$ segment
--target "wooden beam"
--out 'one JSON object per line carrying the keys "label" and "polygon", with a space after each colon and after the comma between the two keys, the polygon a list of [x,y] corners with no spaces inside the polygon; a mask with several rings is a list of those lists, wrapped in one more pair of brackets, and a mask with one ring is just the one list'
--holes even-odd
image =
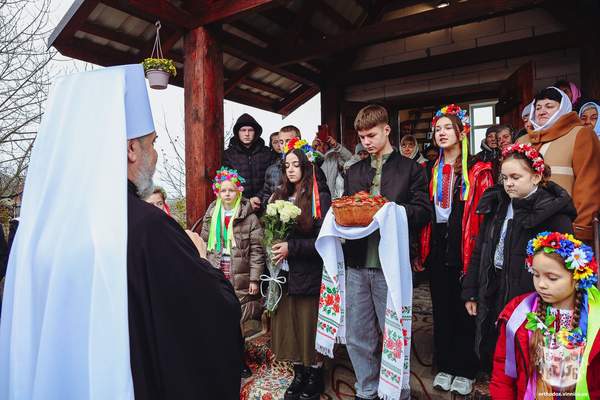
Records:
{"label": "wooden beam", "polygon": [[342,101],[342,92],[339,87],[331,84],[325,84],[321,89],[321,124],[327,126],[331,135],[339,142],[341,142],[340,111],[340,105]]}
{"label": "wooden beam", "polygon": [[302,86],[295,91],[287,98],[280,102],[276,102],[274,105],[276,112],[285,116],[290,114],[307,101],[314,96],[319,93],[319,88],[310,86]]}
{"label": "wooden beam", "polygon": [[146,0],[120,0],[132,8],[140,11],[146,14],[154,15],[155,19],[163,21],[180,28],[193,29],[201,24],[197,23],[198,18],[192,14],[182,9],[177,7],[172,3],[167,0],[154,0],[150,1]]}
{"label": "wooden beam", "polygon": [[362,10],[368,11],[372,5],[371,0],[356,0],[359,5],[364,9]]}
{"label": "wooden beam", "polygon": [[102,66],[110,66],[126,64],[139,63],[140,59],[139,55],[120,51],[107,46],[102,46],[87,40],[74,38],[67,40],[55,43],[55,47],[62,55]]}
{"label": "wooden beam", "polygon": [[[340,74],[350,70],[358,57],[358,49],[350,49],[337,56],[335,62],[328,67],[324,74],[326,78],[323,80],[327,81]],[[360,22],[357,27],[358,28],[377,22],[384,6],[387,0],[379,0],[372,4],[366,12],[365,17]]]}
{"label": "wooden beam", "polygon": [[232,90],[236,88],[239,83],[240,83],[250,74],[257,68],[257,65],[250,62],[248,62],[238,70],[233,73],[225,82],[224,93],[226,97]]}
{"label": "wooden beam", "polygon": [[[136,8],[135,4],[133,4],[128,0],[100,0],[100,2],[110,7],[132,16],[133,16],[149,23],[153,24],[160,19],[163,31],[169,29],[174,32],[178,29],[189,29],[174,22],[169,19],[164,19],[161,15],[150,13],[148,7]],[[152,7],[156,7],[154,0],[148,2]],[[161,2],[169,2],[165,0],[157,0]]]}
{"label": "wooden beam", "polygon": [[457,3],[445,8],[432,10],[376,24],[369,25],[346,33],[299,45],[287,50],[281,57],[277,65],[281,66],[339,53],[345,50],[374,44],[433,31],[499,16],[534,7],[546,0],[471,0],[463,3]]}
{"label": "wooden beam", "polygon": [[86,21],[78,30],[90,34],[131,47],[135,48],[142,51],[148,47],[148,42],[144,41],[140,36],[133,36],[121,31],[111,29],[89,21]]}
{"label": "wooden beam", "polygon": [[186,33],[184,41],[185,55],[184,97],[185,111],[185,141],[186,191],[187,223],[189,227],[202,217],[212,200],[211,179],[221,164],[224,138],[223,79],[223,55],[215,36],[210,30],[201,27]]}
{"label": "wooden beam", "polygon": [[339,84],[347,85],[372,82],[398,78],[421,73],[426,73],[488,62],[501,59],[519,57],[575,46],[577,42],[577,36],[568,32],[559,32],[534,37],[517,41],[506,42],[464,50],[402,62],[353,71],[341,75],[336,79]]}
{"label": "wooden beam", "polygon": [[275,6],[280,5],[280,1],[268,0],[215,0],[213,1],[204,1],[204,5],[197,7],[194,14],[198,16],[196,22],[199,26],[218,22],[230,22],[233,20],[238,19],[249,13],[255,13]]}
{"label": "wooden beam", "polygon": [[343,16],[336,10],[331,6],[324,0],[317,0],[317,6],[322,13],[329,19],[333,22],[340,28],[343,30],[349,30],[354,28],[353,24]]}
{"label": "wooden beam", "polygon": [[294,17],[293,22],[287,27],[286,31],[274,45],[269,47],[276,51],[277,53],[281,50],[287,47],[293,47],[297,44],[298,39],[307,29],[311,17],[314,11],[314,3],[307,1],[301,5],[299,12]]}
{"label": "wooden beam", "polygon": [[229,100],[248,105],[268,111],[273,112],[277,112],[273,105],[273,100],[263,96],[259,95],[247,90],[241,89],[237,87],[229,93],[226,97]]}
{"label": "wooden beam", "polygon": [[387,108],[405,109],[415,107],[434,106],[440,106],[445,104],[487,99],[493,99],[498,97],[501,81],[495,83],[491,83],[472,85],[462,87],[450,88],[423,93],[415,93],[396,97],[388,99],[373,99],[370,101],[385,101]]}
{"label": "wooden beam", "polygon": [[72,5],[59,23],[48,39],[48,48],[54,45],[55,41],[66,41],[71,39],[75,33],[86,21],[88,17],[98,4],[100,0],[77,0]]}
{"label": "wooden beam", "polygon": [[285,67],[279,67],[274,64],[274,60],[273,53],[267,49],[256,45],[242,38],[227,32],[223,31],[219,33],[219,39],[225,52],[248,62],[251,62],[263,68],[297,82],[309,85],[318,85],[320,79],[319,75],[304,67],[297,65]]}
{"label": "wooden beam", "polygon": [[278,87],[256,80],[246,77],[241,83],[256,89],[270,93],[275,95],[281,98],[286,98],[289,94],[288,92]]}
{"label": "wooden beam", "polygon": [[241,21],[236,21],[231,23],[230,25],[239,30],[265,43],[270,44],[274,42],[275,38],[269,34],[265,32],[261,31],[253,26],[245,22],[240,20]]}
{"label": "wooden beam", "polygon": [[[260,15],[265,17],[269,20],[276,25],[280,26],[283,30],[287,30],[287,27],[293,25],[296,18],[296,14],[288,8],[284,7],[270,9]],[[323,32],[318,31],[317,29],[311,26],[310,29],[306,29],[302,34],[304,39],[311,40],[321,40],[324,36]]]}

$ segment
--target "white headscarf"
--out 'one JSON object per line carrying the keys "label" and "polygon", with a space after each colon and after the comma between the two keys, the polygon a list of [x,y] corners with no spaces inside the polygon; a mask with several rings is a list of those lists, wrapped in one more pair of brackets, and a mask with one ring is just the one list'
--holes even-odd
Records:
{"label": "white headscarf", "polygon": [[[600,107],[599,105],[593,102],[587,102],[581,106],[579,113],[579,115],[580,119],[582,115],[585,110],[591,108],[595,108],[598,113],[599,117],[600,117]],[[600,138],[600,118],[596,121],[596,122],[595,126],[593,128],[598,137]]]}
{"label": "white headscarf", "polygon": [[572,111],[572,106],[571,101],[565,93],[559,89],[551,86],[546,89],[554,89],[559,92],[562,97],[559,108],[554,115],[553,115],[542,125],[538,124],[535,119],[535,99],[533,102],[533,106],[530,114],[529,121],[533,124],[534,131],[538,131],[550,128],[559,118],[568,113]]}
{"label": "white headscarf", "polygon": [[522,118],[528,117],[529,118],[534,104],[535,102],[535,100],[533,100],[533,101],[524,107],[522,113]]}
{"label": "white headscarf", "polygon": [[33,151],[24,190],[20,223],[9,258],[0,328],[0,400],[129,400],[134,398],[129,355],[127,283],[127,139],[144,136],[154,131],[142,66],[132,65],[75,74],[57,80],[52,88]]}

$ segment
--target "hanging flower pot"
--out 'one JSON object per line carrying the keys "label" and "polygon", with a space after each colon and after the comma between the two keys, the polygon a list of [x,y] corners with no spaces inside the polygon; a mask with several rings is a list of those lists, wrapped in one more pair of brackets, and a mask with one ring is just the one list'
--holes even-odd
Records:
{"label": "hanging flower pot", "polygon": [[169,81],[170,75],[176,76],[176,69],[172,60],[160,58],[148,58],[143,61],[144,69],[151,88],[156,89],[165,89],[167,86]]}
{"label": "hanging flower pot", "polygon": [[165,89],[168,85],[170,75],[176,76],[177,71],[172,60],[164,58],[160,41],[160,33],[161,25],[160,21],[156,21],[155,25],[156,27],[156,34],[155,41],[152,52],[149,58],[144,59],[142,64],[151,88],[156,89]]}

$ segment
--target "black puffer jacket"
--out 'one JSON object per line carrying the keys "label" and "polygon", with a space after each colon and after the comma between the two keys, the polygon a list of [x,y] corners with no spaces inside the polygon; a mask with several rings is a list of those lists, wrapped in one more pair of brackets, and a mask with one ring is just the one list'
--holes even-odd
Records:
{"label": "black puffer jacket", "polygon": [[[275,154],[265,145],[264,141],[260,136],[262,129],[253,117],[247,114],[243,114],[238,119],[234,127],[234,136],[230,141],[229,146],[225,151],[223,157],[223,165],[230,168],[236,169],[245,180],[243,196],[247,198],[254,197],[263,187],[266,169],[275,161]],[[255,130],[255,138],[249,147],[244,146],[239,138],[239,129],[244,126],[252,126]]]}
{"label": "black puffer jacket", "polygon": [[[477,208],[477,213],[485,216],[463,283],[462,297],[465,301],[473,299],[478,300],[477,321],[476,349],[480,346],[482,323],[495,323],[497,315],[510,300],[517,296],[534,290],[532,276],[525,267],[527,242],[537,234],[544,231],[556,231],[564,233],[573,233],[572,222],[577,214],[570,196],[563,188],[549,181],[546,187],[538,187],[537,191],[526,199],[513,199],[513,218],[508,224],[505,238],[503,268],[499,275],[494,268],[494,256],[510,200],[503,188],[500,184],[490,188],[484,193]],[[499,286],[496,295],[489,294],[491,285]],[[491,282],[499,276],[500,282]]]}
{"label": "black puffer jacket", "polygon": [[[315,296],[319,295],[322,275],[323,261],[316,250],[315,245],[323,220],[329,209],[331,204],[331,196],[325,184],[318,182],[322,218],[314,222],[312,231],[308,233],[301,233],[297,231],[292,232],[288,239],[288,253],[289,273],[280,274],[286,276],[289,295]],[[311,212],[311,210],[301,210],[304,212]]]}
{"label": "black puffer jacket", "polygon": [[[380,194],[389,200],[405,207],[409,226],[411,243],[411,256],[415,257],[418,253],[419,230],[431,220],[433,210],[429,201],[427,187],[427,178],[424,168],[412,160],[401,155],[398,151],[394,150],[382,167]],[[377,170],[371,166],[371,158],[369,157],[351,166],[348,171],[344,183],[344,195],[350,195],[362,191],[369,192]],[[357,240],[347,240],[344,246],[344,253],[346,265],[352,267],[365,267],[368,237]]]}

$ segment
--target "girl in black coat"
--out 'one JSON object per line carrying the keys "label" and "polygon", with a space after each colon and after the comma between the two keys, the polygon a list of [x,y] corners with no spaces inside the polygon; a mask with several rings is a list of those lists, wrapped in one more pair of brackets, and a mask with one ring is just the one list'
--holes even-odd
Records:
{"label": "girl in black coat", "polygon": [[543,231],[573,232],[572,225],[576,212],[570,196],[562,187],[548,180],[550,174],[549,167],[545,166],[541,155],[529,145],[515,144],[504,149],[501,164],[501,178],[503,183],[490,188],[485,192],[477,207],[477,213],[484,216],[484,221],[479,233],[475,249],[472,255],[467,273],[463,281],[462,297],[469,314],[476,317],[476,328],[475,351],[479,355],[483,368],[490,371],[497,335],[495,324],[499,313],[510,300],[517,296],[534,290],[532,276],[525,268],[526,250],[528,240]]}
{"label": "girl in black coat", "polygon": [[294,147],[294,139],[284,149],[286,154],[282,167],[282,181],[272,200],[280,200],[291,201],[303,211],[297,220],[297,224],[285,243],[275,244],[272,249],[274,262],[278,262],[286,259],[290,271],[283,271],[280,275],[286,277],[281,300],[271,319],[272,341],[272,348],[278,360],[293,361],[295,377],[285,395],[285,399],[317,400],[324,389],[321,358],[316,354],[315,345],[320,288],[323,266],[323,262],[315,248],[315,243],[324,217],[329,209],[331,200],[329,191],[323,183],[318,184],[321,217],[314,216],[312,211],[313,189],[316,179],[313,178],[316,166],[310,162],[303,150]]}

